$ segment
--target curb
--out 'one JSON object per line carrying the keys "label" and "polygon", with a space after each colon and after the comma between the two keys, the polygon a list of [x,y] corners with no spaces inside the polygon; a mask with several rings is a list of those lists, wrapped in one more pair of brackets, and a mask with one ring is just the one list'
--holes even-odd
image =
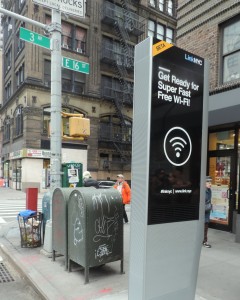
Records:
{"label": "curb", "polygon": [[[38,294],[42,299],[47,300],[57,300],[64,299],[52,285],[46,280],[44,276],[31,266],[25,265],[21,262],[21,256],[13,246],[6,239],[0,238],[0,247],[2,251],[7,258],[13,265],[17,270],[27,281],[31,286]],[[40,288],[39,282],[41,282],[41,286]]]}

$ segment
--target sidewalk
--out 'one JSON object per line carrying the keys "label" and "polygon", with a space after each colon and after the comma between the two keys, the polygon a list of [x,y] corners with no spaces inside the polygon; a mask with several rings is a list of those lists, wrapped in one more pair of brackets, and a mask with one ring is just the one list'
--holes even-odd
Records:
{"label": "sidewalk", "polygon": [[[124,276],[120,274],[120,262],[109,263],[99,268],[91,269],[89,275],[90,283],[85,285],[83,271],[78,266],[74,266],[71,274],[64,270],[64,257],[58,257],[55,262],[40,253],[41,248],[26,249],[20,247],[20,235],[17,221],[11,223],[5,236],[0,237],[0,249],[12,262],[16,267],[30,282],[44,299],[55,300],[89,300],[93,299],[110,300],[127,300],[129,255],[129,242],[130,224],[124,224],[124,251],[125,259],[124,264],[125,272]],[[234,234],[213,230],[209,230],[209,240],[213,247],[209,249],[202,248],[202,252],[198,279],[196,300],[239,300],[240,290],[239,280],[240,276],[240,244],[234,243]]]}

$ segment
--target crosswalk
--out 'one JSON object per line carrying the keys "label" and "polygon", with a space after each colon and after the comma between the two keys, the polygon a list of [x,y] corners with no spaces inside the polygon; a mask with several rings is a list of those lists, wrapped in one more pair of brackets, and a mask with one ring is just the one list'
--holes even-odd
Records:
{"label": "crosswalk", "polygon": [[[12,200],[6,199],[8,200],[4,200],[0,201],[0,224],[1,224],[18,220],[17,219],[17,216],[19,212],[25,210],[26,208],[26,200],[24,199]],[[42,212],[42,206],[41,201],[38,201],[38,211]]]}

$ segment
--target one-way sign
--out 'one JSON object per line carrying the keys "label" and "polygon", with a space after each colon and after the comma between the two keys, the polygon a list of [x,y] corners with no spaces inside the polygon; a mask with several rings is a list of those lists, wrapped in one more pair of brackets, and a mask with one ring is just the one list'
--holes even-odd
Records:
{"label": "one-way sign", "polygon": [[33,0],[33,3],[47,7],[52,9],[61,10],[59,11],[64,12],[67,14],[74,15],[80,17],[85,17],[85,1],[83,0]]}

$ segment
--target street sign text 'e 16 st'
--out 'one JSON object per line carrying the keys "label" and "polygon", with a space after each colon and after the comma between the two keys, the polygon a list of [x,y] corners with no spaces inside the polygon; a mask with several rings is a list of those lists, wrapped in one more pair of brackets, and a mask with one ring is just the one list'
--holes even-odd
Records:
{"label": "street sign text 'e 16 st'", "polygon": [[79,61],[71,59],[66,57],[62,57],[62,67],[68,69],[78,72],[82,73],[89,74],[89,63]]}
{"label": "street sign text 'e 16 st'", "polygon": [[26,29],[22,27],[20,27],[20,39],[21,39],[34,44],[45,48],[50,49],[50,38],[44,36]]}
{"label": "street sign text 'e 16 st'", "polygon": [[33,0],[33,3],[44,6],[49,8],[58,10],[67,14],[74,15],[80,17],[85,17],[85,1],[83,0]]}

